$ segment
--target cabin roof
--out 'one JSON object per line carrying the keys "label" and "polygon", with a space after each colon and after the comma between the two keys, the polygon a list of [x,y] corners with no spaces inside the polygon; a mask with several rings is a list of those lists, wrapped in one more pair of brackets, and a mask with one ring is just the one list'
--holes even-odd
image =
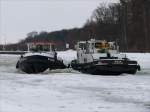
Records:
{"label": "cabin roof", "polygon": [[53,42],[30,42],[26,44],[33,45],[55,45],[55,43]]}

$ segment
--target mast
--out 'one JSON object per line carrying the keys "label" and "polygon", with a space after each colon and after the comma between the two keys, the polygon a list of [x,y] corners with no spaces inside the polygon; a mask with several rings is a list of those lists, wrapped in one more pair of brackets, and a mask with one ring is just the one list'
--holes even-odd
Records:
{"label": "mast", "polygon": [[27,47],[28,51],[27,49],[28,53],[30,50],[30,43],[27,43]]}
{"label": "mast", "polygon": [[7,50],[5,49],[6,45],[6,38],[4,37],[3,49],[3,51]]}

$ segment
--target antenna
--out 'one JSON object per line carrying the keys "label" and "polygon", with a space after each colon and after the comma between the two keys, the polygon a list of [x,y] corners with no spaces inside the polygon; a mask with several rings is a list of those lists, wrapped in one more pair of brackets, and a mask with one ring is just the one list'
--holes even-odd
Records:
{"label": "antenna", "polygon": [[6,38],[4,37],[3,49],[3,51],[7,50],[5,49],[6,43]]}

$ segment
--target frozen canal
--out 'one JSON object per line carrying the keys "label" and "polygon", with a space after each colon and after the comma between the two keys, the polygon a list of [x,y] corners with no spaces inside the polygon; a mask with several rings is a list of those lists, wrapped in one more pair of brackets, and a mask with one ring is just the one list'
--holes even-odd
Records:
{"label": "frozen canal", "polygon": [[[45,73],[36,75],[33,74],[29,75],[21,72],[15,69],[15,65],[19,57],[20,56],[14,55],[0,55],[0,112],[150,112],[150,54],[130,53],[128,56],[133,59],[138,60],[141,66],[142,70],[135,75],[124,74],[120,76],[95,76],[86,74],[82,74],[78,72],[67,69],[63,70],[51,71],[52,72],[46,71]],[[60,52],[58,55],[62,57],[63,59],[67,59],[66,63],[75,58],[75,51],[68,51],[66,52]]]}

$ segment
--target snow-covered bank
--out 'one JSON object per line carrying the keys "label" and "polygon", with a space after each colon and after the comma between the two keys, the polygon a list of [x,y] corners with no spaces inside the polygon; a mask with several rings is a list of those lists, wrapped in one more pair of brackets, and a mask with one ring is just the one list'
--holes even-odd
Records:
{"label": "snow-covered bank", "polygon": [[[15,69],[15,65],[19,57],[18,55],[0,55],[0,112],[150,112],[150,53],[127,53],[127,57],[128,56],[133,59],[138,61],[142,68],[142,70],[135,75],[131,75],[125,74],[121,76],[96,76],[84,74],[77,72],[69,70],[65,70],[52,72],[48,72],[41,74],[34,75],[34,74],[29,75],[18,71]],[[76,52],[71,50],[63,52],[59,52],[58,55],[63,58],[66,64],[70,62],[71,60],[76,58]]]}

